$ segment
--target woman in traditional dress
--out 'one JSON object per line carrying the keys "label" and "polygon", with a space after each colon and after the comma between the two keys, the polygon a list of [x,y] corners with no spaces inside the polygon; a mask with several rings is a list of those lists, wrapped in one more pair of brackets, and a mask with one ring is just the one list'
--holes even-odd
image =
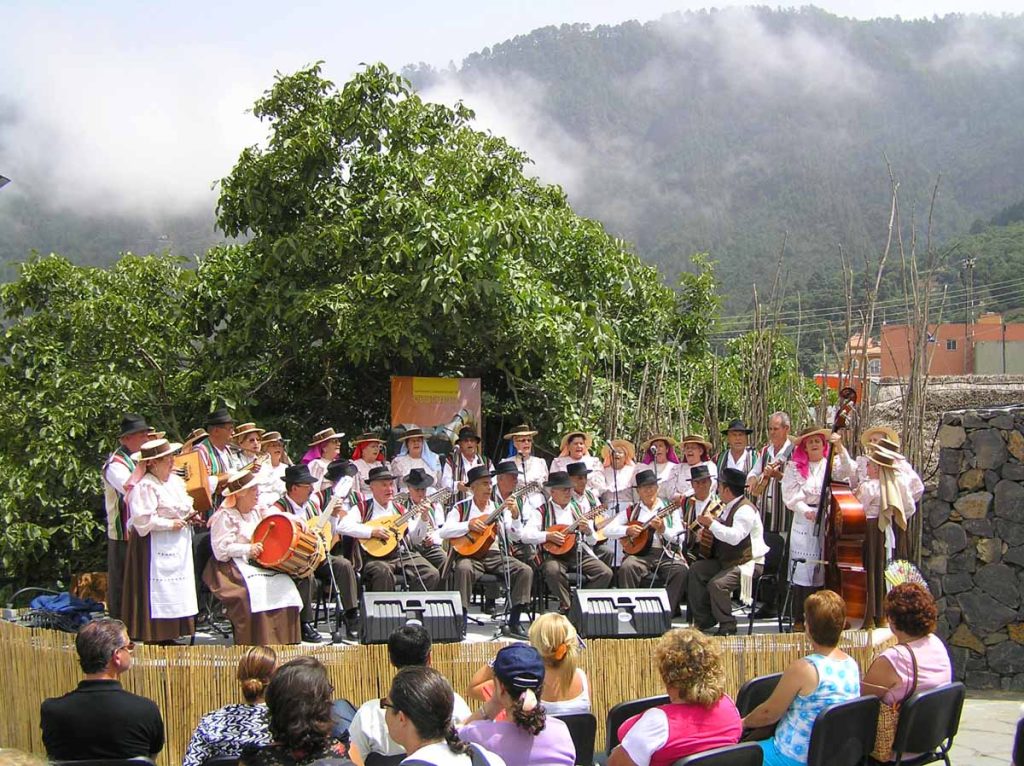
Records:
{"label": "woman in traditional dress", "polygon": [[[879,447],[894,454],[895,460],[892,467],[901,486],[905,487],[910,498],[905,508],[907,520],[913,514],[924,493],[924,485],[920,476],[909,462],[900,452],[900,439],[895,430],[886,426],[876,425],[862,432],[861,443],[866,453],[857,457],[857,470],[852,485],[856,489],[859,484],[868,480],[868,470],[869,466],[868,453],[872,447]],[[898,526],[890,529],[886,532],[886,544],[890,551],[890,556],[906,559],[911,557],[910,540],[905,528]]]}
{"label": "woman in traditional dress", "polygon": [[248,422],[236,426],[232,438],[233,442],[241,452],[242,459],[245,464],[251,463],[258,458],[261,450],[261,436],[265,431],[252,422]]}
{"label": "woman in traditional dress", "polygon": [[193,513],[193,503],[180,476],[173,472],[173,458],[181,446],[161,438],[144,443],[140,451],[131,455],[137,466],[129,482],[131,488],[127,496],[129,511],[129,534],[123,593],[123,618],[132,640],[150,643],[169,643],[180,637],[194,634],[194,618],[198,611],[192,553],[190,519]]}
{"label": "woman in traditional dress", "polygon": [[416,426],[412,426],[398,439],[402,446],[392,462],[391,467],[392,472],[397,478],[396,482],[398,491],[406,489],[405,478],[414,469],[419,469],[424,473],[432,478],[434,485],[440,484],[442,466],[439,457],[430,450],[425,440],[425,435],[422,429]]}
{"label": "woman in traditional dress", "polygon": [[358,468],[361,481],[360,491],[369,492],[368,480],[370,469],[380,466],[385,468],[389,466],[384,454],[384,441],[371,432],[360,435],[354,440],[351,462]]}
{"label": "woman in traditional dress", "polygon": [[664,499],[670,499],[675,487],[675,476],[679,466],[680,460],[675,451],[678,441],[670,436],[662,435],[654,435],[640,446],[643,454],[641,461],[652,469],[658,481],[658,496]]}
{"label": "woman in traditional dress", "polygon": [[570,464],[578,462],[584,463],[590,472],[587,477],[587,486],[599,499],[605,490],[603,464],[602,459],[590,453],[593,443],[593,436],[585,431],[577,430],[568,432],[561,438],[559,455],[553,459],[549,471],[567,471]]}
{"label": "woman in traditional dress", "polygon": [[[607,515],[597,521],[596,526],[601,529],[616,516],[638,500],[634,484],[634,476],[637,466],[635,459],[635,449],[631,441],[620,439],[612,439],[602,450],[605,491],[601,497],[601,501],[608,509]],[[595,552],[604,563],[614,568],[620,564],[623,557],[620,539],[608,539],[595,546]]]}
{"label": "woman in traditional dress", "polygon": [[270,513],[267,507],[258,503],[258,475],[244,470],[229,477],[224,493],[224,501],[210,520],[213,555],[203,573],[203,581],[224,605],[233,628],[235,645],[268,645],[295,644],[300,642],[299,612],[302,602],[294,583],[289,576],[253,566],[247,562],[257,558],[263,551],[263,542],[253,542],[253,533],[260,521]]}
{"label": "woman in traditional dress", "polygon": [[670,500],[691,497],[694,493],[690,479],[691,470],[698,465],[706,465],[712,481],[712,492],[716,492],[717,486],[718,468],[710,456],[710,451],[714,446],[701,435],[685,435],[681,442],[684,460],[679,465],[675,473],[675,483],[674,492],[663,497]]}
{"label": "woman in traditional dress", "polygon": [[321,483],[326,472],[328,465],[340,455],[341,440],[345,433],[336,432],[330,427],[316,433],[309,444],[309,448],[301,460],[301,464],[307,465],[311,473],[317,481],[313,491],[321,489]]}
{"label": "woman in traditional dress", "polygon": [[283,439],[281,433],[277,431],[270,431],[263,434],[261,438],[261,454],[270,457],[261,464],[258,472],[259,504],[265,506],[270,506],[280,498],[285,492],[284,474],[290,462],[285,452]]}
{"label": "woman in traditional dress", "polygon": [[831,443],[836,452],[833,462],[832,477],[838,480],[848,479],[854,474],[855,466],[842,444],[840,434],[831,434],[830,430],[811,427],[803,431],[796,437],[791,460],[786,463],[782,484],[783,500],[793,515],[790,533],[790,564],[793,616],[793,633],[804,631],[803,606],[805,598],[824,585],[825,568],[821,561],[820,529],[816,530],[817,510],[826,470],[830,449],[827,445]]}

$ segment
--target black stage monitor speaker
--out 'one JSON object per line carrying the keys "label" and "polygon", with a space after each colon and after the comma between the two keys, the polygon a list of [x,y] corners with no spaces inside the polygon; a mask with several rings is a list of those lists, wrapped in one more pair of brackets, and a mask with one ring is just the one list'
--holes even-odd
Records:
{"label": "black stage monitor speaker", "polygon": [[422,624],[435,643],[458,642],[465,638],[465,623],[463,619],[461,598],[458,591],[438,591],[434,592],[365,592],[362,597],[360,643],[365,644],[386,643],[393,631],[407,624]]}
{"label": "black stage monitor speaker", "polygon": [[671,628],[671,613],[667,591],[663,589],[581,589],[573,594],[569,618],[581,635],[589,638],[612,637],[643,637],[660,636]]}

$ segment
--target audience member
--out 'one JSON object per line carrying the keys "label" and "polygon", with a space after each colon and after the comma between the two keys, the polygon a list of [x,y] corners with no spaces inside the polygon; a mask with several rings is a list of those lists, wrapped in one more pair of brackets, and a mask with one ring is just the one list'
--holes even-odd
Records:
{"label": "audience member", "polygon": [[85,676],[76,689],[61,697],[48,699],[43,702],[40,709],[42,738],[48,757],[53,760],[100,759],[114,759],[156,755],[164,746],[164,725],[157,705],[149,699],[129,693],[122,688],[118,678],[131,667],[134,646],[129,639],[125,624],[119,620],[101,619],[87,623],[79,629],[75,643],[80,665]]}
{"label": "audience member", "polygon": [[837,648],[846,620],[846,609],[844,600],[833,591],[823,590],[809,595],[804,602],[805,629],[813,648],[812,654],[795,661],[787,668],[771,696],[743,719],[744,726],[751,729],[778,724],[773,737],[759,742],[764,752],[764,766],[790,766],[807,763],[808,749],[812,727],[818,714],[830,705],[857,697],[860,693],[860,675],[856,661]]}
{"label": "audience member", "polygon": [[260,746],[271,744],[268,712],[264,700],[265,694],[276,667],[276,653],[269,647],[256,646],[248,649],[238,662],[237,675],[245,702],[241,704],[231,704],[203,716],[192,736],[183,759],[183,766],[201,766],[208,759],[222,757],[238,757],[244,747],[251,745]]}
{"label": "audience member", "polygon": [[458,735],[452,717],[455,695],[449,682],[438,672],[429,666],[403,667],[393,679],[388,697],[378,701],[385,713],[389,736],[409,754],[401,763],[418,766],[505,766],[504,761],[497,755],[477,746],[463,741]]}
{"label": "audience member", "polygon": [[352,763],[345,755],[345,748],[339,741],[331,736],[332,724],[331,714],[333,687],[322,664],[313,657],[300,657],[283,665],[276,671],[267,688],[265,697],[269,715],[269,727],[273,744],[261,747],[250,746],[243,749],[239,766],[345,766]]}
{"label": "audience member", "polygon": [[725,692],[725,672],[720,651],[715,641],[698,630],[686,628],[669,631],[661,638],[655,651],[655,657],[670,703],[652,708],[625,721],[619,729],[618,734],[621,744],[612,750],[608,760],[609,766],[668,766],[681,758],[710,749],[738,743],[742,730],[740,715],[733,701]]}
{"label": "audience member", "polygon": [[[513,644],[498,651],[493,664],[495,690],[493,695],[459,732],[465,741],[479,744],[498,755],[510,766],[574,766],[576,753],[571,735],[565,723],[558,719],[546,716],[545,705],[540,701],[541,690],[545,683],[545,666],[538,651],[532,646],[524,644]],[[499,711],[505,712],[505,721],[493,720]]]}
{"label": "audience member", "polygon": [[[377,697],[364,703],[357,711],[348,729],[351,747],[350,756],[355,763],[361,766],[369,753],[379,753],[385,755],[397,755],[406,752],[403,747],[389,736],[385,712]],[[390,662],[396,669],[430,665],[432,644],[429,633],[420,625],[406,625],[396,630],[389,636],[388,649]],[[456,726],[470,717],[471,711],[463,698],[455,693],[454,700],[453,718]]]}

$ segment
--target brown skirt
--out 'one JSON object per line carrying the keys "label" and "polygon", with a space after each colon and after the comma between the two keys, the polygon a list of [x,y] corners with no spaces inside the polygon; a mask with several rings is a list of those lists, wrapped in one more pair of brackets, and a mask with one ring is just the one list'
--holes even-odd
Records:
{"label": "brown skirt", "polygon": [[203,573],[203,580],[224,606],[232,625],[235,645],[280,645],[301,643],[298,607],[286,607],[258,613],[251,613],[249,596],[245,582],[238,568],[231,562],[222,562],[211,557]]}
{"label": "brown skirt", "polygon": [[133,530],[129,533],[122,594],[121,612],[131,640],[150,643],[172,641],[183,636],[191,636],[195,631],[194,617],[167,619],[155,619],[151,617],[150,592],[150,572],[151,536],[140,536]]}
{"label": "brown skirt", "polygon": [[863,546],[864,563],[867,577],[867,589],[864,628],[883,627],[886,623],[884,612],[884,601],[886,593],[884,574],[886,563],[885,535],[879,528],[877,518],[867,518],[865,540]]}

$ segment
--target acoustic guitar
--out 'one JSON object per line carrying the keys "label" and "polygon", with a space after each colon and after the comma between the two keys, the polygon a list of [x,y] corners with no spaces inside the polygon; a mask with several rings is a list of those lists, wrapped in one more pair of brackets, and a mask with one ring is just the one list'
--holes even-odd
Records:
{"label": "acoustic guitar", "polygon": [[427,496],[421,501],[402,513],[378,518],[365,522],[366,526],[373,528],[381,528],[389,532],[389,537],[385,539],[370,538],[357,540],[361,547],[368,555],[377,558],[382,558],[390,555],[404,538],[408,530],[408,526],[415,516],[436,502],[444,503],[451,497],[452,493],[450,489],[442,489]]}
{"label": "acoustic guitar", "polygon": [[[484,518],[485,528],[479,532],[469,532],[464,536],[452,540],[452,548],[460,555],[467,557],[482,557],[489,551],[497,536],[497,521],[505,507],[503,503]],[[506,500],[519,498],[534,493],[542,492],[542,484],[537,481],[532,481],[512,492]]]}
{"label": "acoustic guitar", "polygon": [[624,552],[629,555],[643,555],[648,552],[653,543],[654,535],[652,524],[655,520],[664,518],[681,507],[682,501],[677,500],[668,504],[657,512],[653,517],[643,524],[632,522],[627,526],[639,527],[639,533],[631,539],[628,535],[622,538],[621,543]]}
{"label": "acoustic guitar", "polygon": [[561,556],[571,553],[577,545],[577,531],[583,522],[591,521],[607,509],[605,505],[599,505],[579,516],[570,524],[557,524],[547,528],[545,532],[561,532],[566,537],[561,545],[550,542],[543,543],[543,547],[550,555]]}

